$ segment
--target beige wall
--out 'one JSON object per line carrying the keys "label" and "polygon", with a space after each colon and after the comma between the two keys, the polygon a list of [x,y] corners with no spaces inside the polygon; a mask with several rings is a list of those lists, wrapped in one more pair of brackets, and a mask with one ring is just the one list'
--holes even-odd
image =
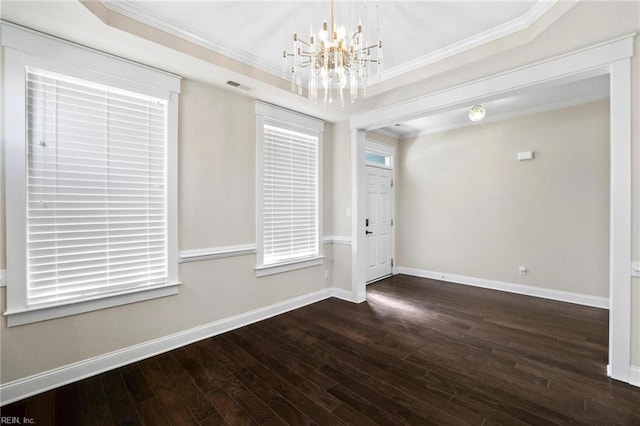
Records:
{"label": "beige wall", "polygon": [[[255,255],[244,256],[181,264],[179,273],[182,284],[179,295],[21,326],[7,328],[4,316],[0,325],[0,340],[2,364],[0,381],[4,383],[164,336],[316,291],[331,286],[331,280],[324,279],[324,271],[331,268],[331,246],[326,248],[329,258],[323,265],[256,279],[255,274]],[[227,90],[219,89],[191,81],[183,81],[180,103],[179,147],[179,229],[181,250],[255,243],[255,124],[254,101]],[[328,125],[325,130],[324,175],[331,178],[331,146],[332,127]],[[325,227],[331,229],[331,187],[325,189]],[[5,309],[5,288],[0,290],[0,306]]]}
{"label": "beige wall", "polygon": [[[538,34],[537,23],[532,26],[533,32],[528,30],[520,32],[445,60],[437,62],[417,71],[430,77],[391,92],[365,100],[371,108],[378,108],[482,78],[589,46],[640,31],[640,1],[582,1],[571,7],[562,6],[565,11],[548,27]],[[640,41],[636,35],[634,46],[634,55],[631,60],[632,96],[632,164],[633,168],[632,259],[640,261],[640,120],[636,119],[640,116]],[[640,367],[640,291],[640,278],[633,278],[631,340],[632,364]],[[504,46],[516,46],[506,50]]]}
{"label": "beige wall", "polygon": [[378,142],[394,147],[398,147],[399,142],[398,138],[393,137],[374,131],[368,131],[365,136],[367,140]]}
{"label": "beige wall", "polygon": [[[608,298],[609,224],[609,125],[608,100],[565,109],[464,128],[402,141],[400,147],[398,181],[398,215],[397,258],[400,266],[518,284]],[[534,161],[515,161],[519,151],[534,151]],[[530,271],[525,277],[518,274],[520,264]]]}
{"label": "beige wall", "polygon": [[[181,265],[180,273],[184,284],[178,296],[10,329],[0,323],[2,367],[2,383],[30,374],[137,343],[248,309],[317,289],[327,284],[321,277],[322,267],[281,275],[285,280],[255,279],[252,273],[253,256]],[[420,74],[429,77],[403,89],[359,101],[373,109],[490,75],[640,30],[640,2],[604,2],[588,1],[577,4],[541,33],[526,31],[489,44],[419,70]],[[232,199],[233,208],[251,211],[255,203],[252,177],[237,178],[234,171],[217,174],[203,166],[206,155],[224,152],[230,158],[228,164],[245,168],[251,173],[252,151],[248,144],[248,126],[254,126],[252,117],[245,120],[246,127],[237,122],[224,122],[222,111],[211,111],[219,120],[220,127],[213,128],[206,113],[201,111],[206,123],[200,123],[187,134],[196,146],[181,147],[180,162],[199,171],[180,170],[180,249],[189,249],[254,242],[254,226],[242,227],[234,209],[222,203],[214,210],[210,201],[215,195],[200,198],[200,194],[212,194],[212,186],[223,192],[229,190],[219,182],[226,179],[239,188],[247,188],[248,192]],[[329,132],[334,136],[329,163],[325,144],[325,182],[330,175],[334,189],[329,197],[325,188],[325,210],[330,209],[330,215],[325,215],[325,234],[347,236],[351,235],[351,218],[346,216],[346,208],[351,206],[351,165],[349,126],[347,121],[336,124]],[[633,258],[640,261],[640,119],[632,121],[633,149]],[[245,114],[251,101],[223,90],[218,90],[186,81],[181,107],[198,113],[196,106],[204,100],[190,101],[190,96],[201,89],[227,101]],[[336,286],[351,290],[351,247],[334,245],[333,279]],[[632,363],[640,366],[640,279],[635,278],[632,305]],[[633,94],[632,117],[639,117],[640,83],[640,44],[636,37],[635,55],[632,61]],[[0,208],[0,269],[5,268],[4,209],[4,204]],[[236,147],[221,138],[237,131],[245,135],[246,140]],[[194,229],[186,220],[197,220],[205,227],[203,235],[193,235]],[[61,334],[63,328],[76,331],[80,339]],[[42,335],[51,337],[47,346],[36,342]],[[0,289],[0,307],[5,307],[5,289]],[[206,214],[213,214],[219,223],[209,222]],[[510,51],[503,46],[525,44]],[[3,185],[0,185],[0,203],[4,202]],[[132,330],[128,315],[136,321]],[[35,354],[47,352],[45,360]],[[230,276],[237,267],[242,272]],[[108,328],[102,325],[109,321],[113,324]],[[182,114],[181,119],[186,121],[191,118]],[[204,157],[194,162],[199,154]]]}

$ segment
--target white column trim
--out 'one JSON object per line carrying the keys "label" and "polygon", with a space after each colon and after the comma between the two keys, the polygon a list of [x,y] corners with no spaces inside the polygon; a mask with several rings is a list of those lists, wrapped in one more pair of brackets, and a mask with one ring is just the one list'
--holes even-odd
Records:
{"label": "white column trim", "polygon": [[366,217],[366,188],[362,187],[366,184],[366,134],[364,130],[360,129],[351,128],[351,141],[352,191],[352,287],[353,299],[357,303],[364,302],[366,298],[366,238],[364,225]]}
{"label": "white column trim", "polygon": [[631,64],[630,57],[613,62],[610,67],[610,208],[610,301],[611,305],[609,323],[609,361],[611,368],[611,377],[626,382],[630,382],[631,350],[631,277],[629,273],[629,266],[631,262],[632,205],[631,130]]}

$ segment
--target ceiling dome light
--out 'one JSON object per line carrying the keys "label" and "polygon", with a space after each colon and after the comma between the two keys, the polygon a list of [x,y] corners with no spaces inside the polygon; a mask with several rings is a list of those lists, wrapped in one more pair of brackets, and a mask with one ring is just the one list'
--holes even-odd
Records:
{"label": "ceiling dome light", "polygon": [[473,106],[469,111],[468,115],[470,120],[474,122],[477,122],[483,120],[486,114],[486,110],[483,106],[478,104],[478,105]]}

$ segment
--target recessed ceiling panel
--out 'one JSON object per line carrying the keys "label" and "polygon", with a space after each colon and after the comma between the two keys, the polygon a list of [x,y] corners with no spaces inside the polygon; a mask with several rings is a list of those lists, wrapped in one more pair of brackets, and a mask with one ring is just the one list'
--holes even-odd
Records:
{"label": "recessed ceiling panel", "polygon": [[[349,2],[336,1],[335,6],[335,24],[355,29],[362,21],[365,37],[374,45],[380,35],[384,44],[384,76],[389,78],[447,56],[495,39],[528,26],[552,5],[554,1],[435,1],[413,2],[403,1]],[[290,51],[294,31],[307,40],[311,32],[317,34],[324,20],[331,23],[331,7],[329,1],[284,1],[280,2],[220,1],[104,1],[106,6],[146,23],[207,47],[250,65],[278,75],[282,74],[282,54],[285,49]]]}

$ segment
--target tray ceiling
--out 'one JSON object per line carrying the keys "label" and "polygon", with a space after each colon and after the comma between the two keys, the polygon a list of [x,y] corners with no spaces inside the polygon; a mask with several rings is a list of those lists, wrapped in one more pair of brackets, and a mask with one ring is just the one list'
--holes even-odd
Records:
{"label": "tray ceiling", "polygon": [[[384,46],[384,71],[381,79],[388,79],[436,61],[491,41],[528,27],[547,11],[556,1],[530,1],[424,1],[336,2],[336,21],[338,25],[361,20],[372,44],[377,38],[377,7],[379,7],[379,27]],[[307,39],[311,29],[317,34],[323,20],[330,21],[330,3],[326,1],[280,1],[276,2],[258,1],[111,1],[103,0],[103,4],[113,10],[277,76],[282,75],[282,52],[291,46],[291,39],[294,29]]]}

